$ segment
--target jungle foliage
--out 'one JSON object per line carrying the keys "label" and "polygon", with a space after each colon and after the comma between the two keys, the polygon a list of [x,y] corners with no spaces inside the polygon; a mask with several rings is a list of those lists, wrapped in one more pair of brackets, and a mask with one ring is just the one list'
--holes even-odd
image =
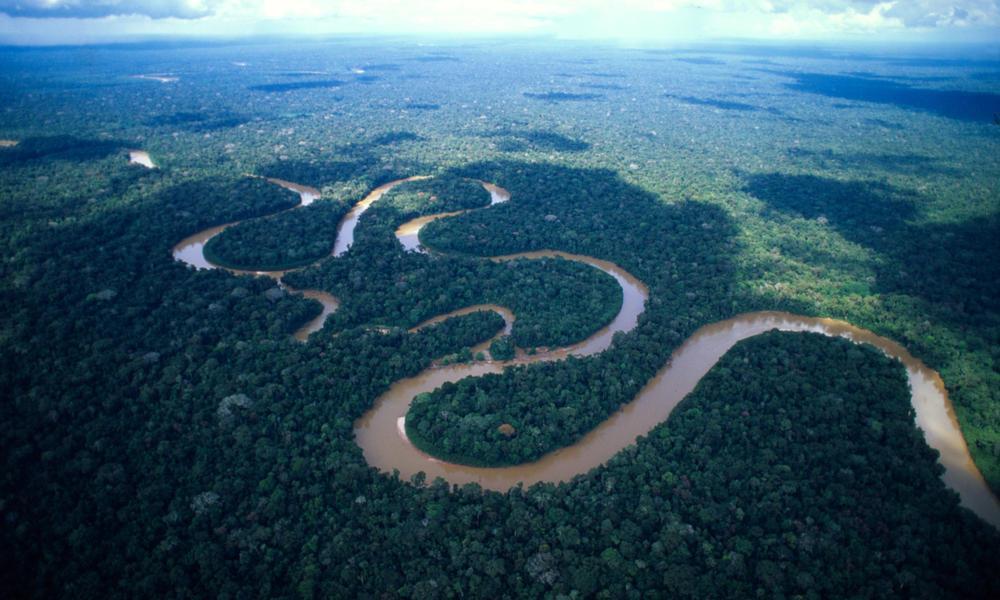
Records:
{"label": "jungle foliage", "polygon": [[[942,374],[973,456],[995,490],[1000,482],[1000,324],[996,285],[1000,139],[984,110],[996,99],[996,61],[906,59],[783,48],[637,50],[534,42],[446,44],[437,51],[399,41],[131,46],[2,50],[0,140],[18,141],[0,152],[0,420],[0,597],[268,597],[857,597],[996,598],[999,542],[997,531],[957,503],[914,422],[901,367],[871,349],[813,335],[768,333],[734,347],[667,420],[607,463],[570,481],[493,492],[379,472],[369,466],[354,439],[354,423],[391,384],[447,356],[464,359],[503,327],[495,312],[472,313],[411,334],[404,329],[447,311],[486,301],[505,305],[518,316],[511,337],[494,342],[491,354],[578,341],[609,322],[622,300],[614,280],[594,268],[557,259],[491,263],[486,256],[547,248],[611,259],[649,285],[650,299],[637,328],[602,354],[457,383],[420,399],[407,421],[438,449],[469,460],[516,463],[573,442],[632,397],[687,336],[700,326],[749,310],[780,309],[844,319],[898,341]],[[171,257],[172,246],[196,231],[245,219],[217,239],[217,255],[261,263],[322,255],[319,264],[288,276],[290,285],[334,292],[343,305],[305,345],[289,337],[321,307],[264,279],[188,268]],[[362,217],[352,248],[341,258],[328,257],[332,216],[383,182],[414,175],[438,176],[387,195]],[[441,254],[406,253],[392,233],[416,215],[487,206],[483,189],[464,178],[493,182],[513,192],[509,202],[429,224],[421,238]],[[247,172],[322,188],[324,205],[291,211],[296,196]],[[129,148],[150,150],[159,169],[126,164]],[[133,77],[176,70],[172,84]],[[344,74],[360,65],[380,78],[366,81]]]}

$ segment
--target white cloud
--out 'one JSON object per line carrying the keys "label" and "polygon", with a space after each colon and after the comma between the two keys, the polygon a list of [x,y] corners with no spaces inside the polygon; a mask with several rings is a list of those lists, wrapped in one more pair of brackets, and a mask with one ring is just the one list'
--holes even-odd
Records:
{"label": "white cloud", "polygon": [[980,24],[997,25],[1000,21],[1000,0],[966,0],[958,2],[943,2],[931,0],[907,0],[894,2],[887,15],[897,18],[905,25],[911,27],[931,27],[964,26]]}
{"label": "white cloud", "polygon": [[0,0],[0,37],[25,36],[28,30],[44,29],[43,21],[52,21],[51,30],[75,19],[88,31],[107,30],[110,34],[121,33],[126,27],[133,36],[144,30],[156,34],[243,35],[254,33],[332,33],[345,32],[435,34],[549,34],[562,37],[636,39],[665,41],[716,37],[785,38],[855,37],[884,33],[917,36],[920,32],[971,29],[995,33],[1000,26],[1000,0],[614,0],[343,0]]}
{"label": "white cloud", "polygon": [[903,24],[897,19],[887,14],[893,7],[893,1],[874,2],[860,0],[836,2],[831,1],[823,2],[818,6],[803,6],[785,2],[783,6],[775,7],[771,10],[769,31],[777,37],[817,37],[865,34],[898,30],[903,29]]}
{"label": "white cloud", "polygon": [[47,18],[97,18],[115,15],[141,15],[153,18],[177,18],[188,19],[204,17],[213,14],[215,10],[224,0],[0,0],[0,12],[16,17]]}

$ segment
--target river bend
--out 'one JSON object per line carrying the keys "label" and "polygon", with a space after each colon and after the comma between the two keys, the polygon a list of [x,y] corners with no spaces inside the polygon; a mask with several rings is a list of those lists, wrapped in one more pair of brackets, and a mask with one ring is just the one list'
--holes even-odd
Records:
{"label": "river bend", "polygon": [[[557,257],[584,263],[611,274],[623,289],[623,304],[613,322],[579,343],[529,356],[520,351],[512,361],[486,361],[427,368],[418,375],[395,382],[355,424],[355,438],[369,464],[389,474],[396,469],[404,480],[421,471],[430,479],[440,477],[453,484],[477,483],[486,489],[505,491],[519,484],[567,481],[601,465],[668,418],[671,412],[730,348],[740,341],[774,329],[795,332],[814,332],[871,345],[905,365],[917,424],[929,445],[940,452],[944,483],[959,494],[961,503],[1000,529],[1000,504],[973,463],[940,375],[895,342],[842,321],[776,312],[753,312],[702,327],[687,339],[634,399],[572,445],[553,452],[532,463],[500,468],[483,468],[444,462],[420,451],[407,440],[404,417],[414,396],[460,379],[501,372],[509,366],[597,354],[610,346],[615,333],[633,330],[649,296],[645,285],[619,266],[591,257],[548,250],[488,258],[495,261],[524,260]],[[340,223],[331,255],[342,256],[354,241],[354,230],[362,214],[385,193],[400,183],[425,177],[410,177],[381,185],[356,204]],[[173,249],[174,258],[199,269],[223,268],[208,261],[203,254],[204,243],[236,222],[206,229],[179,242]],[[456,211],[420,217],[404,224],[395,231],[398,241],[409,251],[426,252],[419,242],[419,231],[427,222],[467,212]],[[336,297],[318,290],[304,290],[302,295],[322,302],[324,312],[295,332],[294,337],[303,342],[339,306]],[[451,317],[482,310],[495,311],[505,319],[504,333],[509,334],[515,317],[507,308],[495,305],[476,305],[433,318],[409,330],[413,332]],[[319,190],[277,179],[268,180],[300,194],[302,207],[320,197]],[[491,195],[491,206],[509,200],[510,194],[501,187],[482,182]],[[233,273],[263,275],[280,281],[286,271],[257,272],[225,269]],[[488,341],[473,350],[485,350]]]}

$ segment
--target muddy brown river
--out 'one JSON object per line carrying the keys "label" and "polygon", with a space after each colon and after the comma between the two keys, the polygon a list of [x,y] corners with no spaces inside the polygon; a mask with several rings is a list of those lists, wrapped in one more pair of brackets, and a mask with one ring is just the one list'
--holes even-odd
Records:
{"label": "muddy brown river", "polygon": [[[416,218],[405,223],[396,230],[395,234],[401,245],[408,251],[421,252],[425,251],[421,246],[419,240],[419,231],[428,223],[440,219],[459,215],[474,209],[468,209],[434,214]],[[508,191],[495,185],[484,182],[481,182],[485,189],[490,193],[491,201],[489,206],[503,203],[509,200],[510,196]]]}
{"label": "muddy brown river", "polygon": [[[666,420],[676,406],[735,343],[774,329],[795,332],[814,332],[871,345],[905,365],[917,424],[929,445],[940,452],[944,483],[958,493],[963,504],[991,524],[1000,528],[1000,504],[973,462],[940,376],[899,344],[841,321],[776,312],[751,313],[702,327],[686,340],[634,399],[572,445],[553,452],[534,462],[510,467],[482,468],[445,462],[421,452],[406,439],[405,415],[414,396],[460,379],[501,372],[509,366],[591,355],[610,347],[615,333],[633,330],[649,296],[645,285],[619,266],[595,258],[556,251],[540,251],[488,258],[497,261],[527,260],[557,257],[587,264],[612,275],[623,289],[623,304],[612,322],[581,342],[529,356],[520,351],[513,360],[429,367],[416,376],[396,381],[355,424],[355,438],[368,463],[388,474],[396,470],[404,480],[421,471],[431,480],[440,477],[453,484],[477,483],[486,489],[505,491],[519,484],[567,481],[600,465]],[[413,177],[387,183],[368,194],[340,222],[332,254],[339,257],[349,249],[360,216],[394,185],[424,177]],[[196,268],[220,268],[203,258],[204,243],[235,222],[202,231],[176,244],[173,257]],[[423,251],[418,238],[420,229],[428,222],[468,211],[457,211],[418,218],[404,224],[395,232],[402,246],[411,251]],[[300,292],[323,303],[323,313],[295,333],[295,338],[304,341],[310,333],[321,328],[326,316],[337,309],[337,299],[324,291],[308,290]],[[430,319],[409,331],[416,331],[455,316],[482,310],[495,311],[505,319],[504,333],[509,333],[515,317],[507,308],[495,305],[476,305]],[[317,190],[279,180],[269,180],[301,194],[303,206],[320,196]],[[491,195],[491,206],[510,199],[506,190],[484,182]],[[258,274],[280,279],[285,272],[251,272],[227,269],[237,274]],[[485,350],[488,341],[473,350]]]}
{"label": "muddy brown river", "polygon": [[347,252],[354,240],[354,231],[361,216],[376,201],[395,186],[408,181],[426,179],[426,176],[416,176],[390,182],[377,187],[354,206],[342,220],[338,227],[333,253],[334,256],[340,256]]}
{"label": "muddy brown river", "polygon": [[[693,333],[635,399],[571,446],[552,452],[536,462],[501,468],[482,468],[443,462],[416,449],[405,436],[404,419],[412,397],[466,377],[501,372],[506,365],[561,359],[573,352],[525,357],[502,363],[477,363],[433,368],[393,384],[355,425],[355,435],[369,463],[388,473],[397,468],[404,479],[422,470],[430,481],[439,476],[453,484],[476,483],[487,489],[504,491],[522,482],[526,486],[541,481],[567,481],[600,465],[666,420],[675,407],[735,343],[774,329],[795,332],[810,331],[872,345],[905,365],[917,424],[924,432],[927,443],[941,453],[939,460],[945,468],[944,483],[959,493],[962,504],[1000,528],[1000,506],[972,461],[940,377],[898,344],[844,322],[777,312],[757,312],[705,326]],[[587,343],[589,353],[600,352],[608,343]]]}
{"label": "muddy brown river", "polygon": [[[269,271],[252,271],[233,269],[214,264],[204,256],[204,246],[211,239],[226,229],[242,221],[235,221],[203,230],[182,240],[174,246],[172,253],[175,259],[198,269],[213,269],[220,268],[238,275],[259,275],[273,278],[282,287],[291,292],[297,291],[283,283],[282,278],[289,270]],[[320,302],[322,309],[320,314],[306,323],[293,334],[294,339],[305,342],[310,334],[321,329],[327,317],[339,307],[338,299],[327,292],[316,290],[306,290],[301,292],[303,296]],[[322,196],[318,189],[275,178],[268,178],[270,182],[295,192],[300,195],[300,203],[290,210],[307,206]]]}

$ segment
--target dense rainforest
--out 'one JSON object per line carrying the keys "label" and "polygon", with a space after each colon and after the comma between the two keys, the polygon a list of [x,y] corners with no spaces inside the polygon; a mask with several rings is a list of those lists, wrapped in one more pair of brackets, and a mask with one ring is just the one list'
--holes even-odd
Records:
{"label": "dense rainforest", "polygon": [[[460,461],[517,464],[573,443],[631,398],[696,328],[750,310],[782,310],[841,318],[896,340],[941,373],[974,459],[993,489],[1000,489],[999,273],[1000,141],[986,106],[998,98],[995,61],[922,62],[915,58],[729,47],[663,51],[520,42],[424,46],[362,42],[0,50],[0,139],[18,142],[0,147],[0,365],[0,566],[3,597],[645,597],[997,597],[1000,533],[959,503],[915,423],[902,366],[870,348],[812,334],[766,333],[734,346],[667,420],[603,465],[566,482],[518,486],[502,493],[371,468],[354,439],[355,422],[394,381],[416,375],[442,358],[472,360],[470,349],[498,335],[504,324],[495,312],[474,312],[410,333],[406,330],[436,315],[475,304],[498,303],[517,315],[512,332],[489,343],[490,358],[579,341],[610,322],[622,303],[622,290],[608,274],[562,258],[492,262],[488,256],[551,248],[616,262],[649,286],[649,300],[636,328],[599,355],[528,366],[447,385],[412,404],[406,428],[425,449]],[[341,305],[305,344],[290,336],[321,307],[267,278],[188,268],[170,255],[175,243],[203,229],[235,221],[205,249],[218,263],[253,268],[306,266],[284,278],[293,289],[326,289]],[[381,183],[417,175],[431,176],[396,187],[363,214],[346,255],[330,257],[337,223],[348,208]],[[404,251],[393,232],[414,216],[473,209],[426,225],[419,238],[431,253]],[[300,199],[265,176],[313,186],[323,193],[313,205],[289,211]],[[492,207],[478,180],[510,189],[510,201]],[[127,163],[133,148],[149,150],[156,169]],[[169,71],[173,82],[135,78]]]}
{"label": "dense rainforest", "polygon": [[[209,240],[204,249],[205,257],[213,263],[231,268],[249,270],[280,270],[304,266],[321,259],[331,253],[338,224],[351,205],[327,201],[319,202],[267,218],[243,222],[227,229],[221,234]],[[285,231],[294,232],[294,236],[281,235]]]}
{"label": "dense rainforest", "polygon": [[[366,184],[372,180],[363,168],[345,171],[347,179],[338,186],[326,186],[319,201],[294,211],[287,211],[269,218],[246,221],[229,228],[206,243],[205,255],[211,262],[231,268],[247,270],[280,270],[301,267],[315,262],[327,256],[332,250],[339,222],[355,202],[369,191]],[[475,182],[458,178],[438,177],[431,179],[408,182],[390,191],[393,205],[411,214],[429,214],[441,211],[440,207],[448,205],[463,208],[472,208],[489,203],[489,193]],[[282,169],[281,174],[290,177],[304,175],[311,181],[316,175],[302,173],[296,169]]]}
{"label": "dense rainforest", "polygon": [[[517,315],[511,337],[519,347],[562,346],[582,339],[611,320],[622,303],[622,290],[610,276],[591,267],[557,258],[496,263],[472,257],[406,252],[395,237],[397,227],[418,216],[487,206],[490,195],[478,184],[447,174],[429,180],[408,182],[390,191],[365,213],[355,232],[354,246],[341,260],[327,261],[308,270],[289,274],[286,279],[293,287],[327,289],[343,300],[339,310],[328,319],[333,324],[353,325],[369,322],[410,327],[439,314],[476,304],[489,303],[507,306]],[[488,210],[506,210],[507,203]]]}

